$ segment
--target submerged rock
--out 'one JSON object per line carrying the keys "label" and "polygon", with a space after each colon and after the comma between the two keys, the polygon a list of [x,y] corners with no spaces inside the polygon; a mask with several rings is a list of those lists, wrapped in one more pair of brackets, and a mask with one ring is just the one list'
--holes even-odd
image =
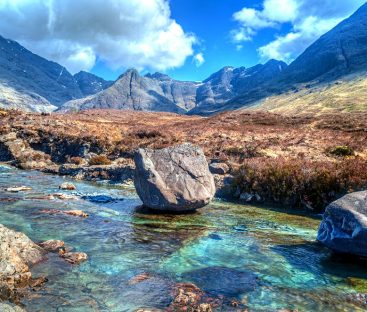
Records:
{"label": "submerged rock", "polygon": [[209,267],[188,272],[184,274],[184,278],[193,282],[203,290],[209,294],[218,294],[226,296],[236,296],[253,290],[257,284],[257,278],[254,273],[225,267]]}
{"label": "submerged rock", "polygon": [[145,272],[141,274],[135,276],[129,280],[128,284],[133,285],[139,283],[143,281],[151,278],[151,275],[148,273]]}
{"label": "submerged rock", "polygon": [[65,210],[65,211],[53,209],[42,209],[44,210],[40,210],[40,213],[52,215],[65,215],[72,216],[76,217],[87,218],[89,215],[81,210]]}
{"label": "submerged rock", "polygon": [[88,258],[87,254],[82,252],[69,252],[59,255],[66,261],[71,264],[79,264],[82,262],[86,261]]}
{"label": "submerged rock", "polygon": [[32,190],[32,188],[27,186],[20,186],[16,187],[10,187],[5,189],[5,191],[15,193],[19,192],[28,191]]}
{"label": "submerged rock", "polygon": [[24,309],[18,306],[5,303],[0,302],[0,311],[3,312],[27,312]]}
{"label": "submerged rock", "polygon": [[60,252],[58,251],[62,248],[64,248],[65,244],[63,241],[59,240],[47,240],[49,241],[42,242],[37,245],[49,252]]}
{"label": "submerged rock", "polygon": [[194,210],[202,207],[208,204],[214,196],[215,192],[215,186],[214,179],[208,168],[208,164],[202,150],[198,147],[188,143],[159,150],[143,149],[139,149],[135,154],[135,163],[136,167],[135,178],[135,186],[138,194],[145,206],[153,209],[167,211],[174,211],[178,212]]}
{"label": "submerged rock", "polygon": [[360,256],[367,257],[367,191],[363,191],[361,192],[351,193],[332,203],[326,208],[318,233],[317,240],[323,244],[336,252],[352,254]]}

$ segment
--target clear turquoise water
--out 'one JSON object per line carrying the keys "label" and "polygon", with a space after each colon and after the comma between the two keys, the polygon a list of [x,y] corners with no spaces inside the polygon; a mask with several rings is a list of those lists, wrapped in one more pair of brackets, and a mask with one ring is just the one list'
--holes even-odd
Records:
{"label": "clear turquoise water", "polygon": [[[115,202],[97,203],[87,200],[47,200],[38,198],[59,191],[58,186],[65,180],[61,177],[0,166],[0,223],[25,233],[33,240],[61,239],[76,250],[87,252],[90,260],[78,266],[72,266],[50,254],[49,261],[32,269],[34,276],[46,275],[49,280],[43,289],[24,298],[23,302],[28,312],[37,311],[114,311],[118,312],[133,311],[141,307],[164,308],[172,301],[170,287],[177,282],[194,282],[212,297],[223,296],[240,300],[248,306],[250,311],[276,311],[280,309],[297,309],[301,311],[365,311],[364,307],[347,299],[357,292],[367,291],[367,272],[365,265],[342,262],[314,241],[319,220],[248,206],[236,205],[218,201],[193,214],[179,215],[157,215],[147,213],[138,208],[141,203],[132,189],[75,181],[79,195],[104,194],[115,198]],[[80,209],[90,214],[90,218],[84,219],[60,215],[49,215],[41,213],[42,209]],[[4,191],[3,187],[25,185],[33,187],[32,191],[13,194]],[[149,272],[153,278],[134,285],[127,283],[131,278],[143,272]],[[220,311],[236,311],[224,305]]]}

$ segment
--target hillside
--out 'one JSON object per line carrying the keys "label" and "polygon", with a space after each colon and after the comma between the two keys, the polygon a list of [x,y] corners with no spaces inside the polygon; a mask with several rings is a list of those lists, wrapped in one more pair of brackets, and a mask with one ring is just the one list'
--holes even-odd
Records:
{"label": "hillside", "polygon": [[0,36],[0,87],[2,91],[0,95],[0,107],[18,109],[26,111],[51,111],[60,106],[67,101],[78,98],[82,98],[86,93],[97,92],[108,86],[104,80],[93,75],[92,76],[94,80],[88,83],[94,82],[103,83],[99,89],[91,90],[86,91],[86,82],[80,79],[76,80],[64,67],[54,62],[49,61],[33,53],[26,49],[18,43]]}
{"label": "hillside", "polygon": [[308,114],[317,115],[326,113],[347,112],[367,112],[367,76],[358,74],[344,77],[333,82],[327,82],[311,86],[306,86],[278,95],[269,97],[254,104],[253,106],[244,108],[250,110],[264,110],[277,113],[293,115],[302,114]]}
{"label": "hillside", "polygon": [[[366,92],[365,85],[359,83],[358,76],[363,79],[367,70],[367,2],[358,11],[325,34],[308,48],[278,76],[266,84],[250,90],[246,90],[238,96],[231,99],[223,105],[214,105],[211,109],[197,110],[201,114],[208,114],[228,110],[243,108],[256,104],[257,107],[265,109],[277,107],[279,111],[286,112],[288,107],[292,106],[288,101],[296,99],[297,110],[290,110],[291,113],[313,111],[317,108],[312,102],[319,101],[318,107],[324,109],[322,105],[324,102],[326,111],[340,111],[343,101],[339,101],[338,107],[334,107],[331,102],[333,96],[332,92],[336,91],[335,97],[341,89],[345,92],[350,89],[349,95],[344,94],[343,97],[348,106],[344,110],[353,110],[354,106],[349,105],[355,96],[361,100]],[[348,84],[344,87],[332,88],[333,83],[342,83],[346,79]],[[354,75],[352,79],[343,77]],[[279,109],[281,105],[286,105],[283,109]],[[357,106],[357,110],[364,107]],[[323,92],[326,86],[327,92]],[[265,103],[264,107],[260,103]],[[312,105],[311,109],[307,105]],[[357,83],[354,87],[353,82]],[[292,92],[296,94],[291,96]]]}

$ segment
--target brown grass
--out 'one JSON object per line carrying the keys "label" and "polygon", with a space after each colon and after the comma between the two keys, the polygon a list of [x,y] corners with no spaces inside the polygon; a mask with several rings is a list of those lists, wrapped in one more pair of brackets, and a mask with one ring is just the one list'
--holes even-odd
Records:
{"label": "brown grass", "polygon": [[[238,111],[223,113],[212,117],[184,116],[168,113],[157,113],[105,110],[92,110],[69,114],[52,114],[48,116],[10,112],[0,115],[0,124],[1,134],[16,132],[18,136],[32,143],[32,148],[44,150],[44,146],[51,146],[50,153],[54,162],[61,162],[78,156],[79,147],[87,143],[90,147],[90,152],[105,156],[109,160],[131,157],[134,150],[140,147],[160,148],[185,142],[190,142],[200,145],[209,159],[219,159],[228,163],[235,169],[245,165],[260,173],[251,176],[261,185],[269,184],[274,175],[289,185],[290,195],[280,190],[262,187],[261,191],[268,200],[303,203],[307,206],[307,201],[311,201],[317,209],[336,197],[326,194],[333,188],[329,185],[336,185],[333,191],[337,196],[349,190],[361,188],[366,179],[363,173],[364,165],[367,158],[367,113],[345,113],[327,114],[315,116],[307,115],[289,116],[259,111]],[[354,153],[340,158],[329,152],[339,146],[346,146]],[[240,182],[242,190],[257,190],[256,184],[249,175],[250,181],[247,186]],[[324,189],[320,186],[312,188],[315,182],[321,181],[324,174],[328,186]],[[296,172],[295,179],[292,183],[286,179],[288,171],[288,177]],[[60,157],[51,153],[61,150],[66,154]],[[307,200],[314,191],[315,199]],[[297,200],[293,198],[295,192],[299,195]],[[301,185],[298,180],[309,181]],[[351,172],[348,178],[347,169]]]}

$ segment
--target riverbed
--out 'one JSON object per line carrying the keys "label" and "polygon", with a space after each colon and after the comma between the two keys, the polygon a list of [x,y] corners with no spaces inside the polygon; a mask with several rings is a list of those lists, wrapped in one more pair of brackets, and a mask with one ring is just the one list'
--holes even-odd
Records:
{"label": "riverbed", "polygon": [[[223,304],[220,311],[238,311],[230,305],[234,300],[252,311],[276,311],[282,309],[297,309],[301,311],[365,311],[366,306],[356,301],[356,293],[367,293],[367,271],[364,264],[343,261],[317,243],[315,239],[320,221],[317,217],[301,216],[273,209],[240,205],[217,201],[194,213],[179,215],[154,214],[141,208],[141,202],[132,188],[104,183],[78,182],[34,171],[24,171],[6,166],[0,166],[0,223],[10,228],[23,232],[36,242],[51,239],[60,239],[75,250],[87,253],[90,259],[79,265],[71,265],[51,253],[47,262],[38,265],[32,269],[33,276],[47,276],[48,281],[41,290],[32,293],[23,298],[22,302],[28,312],[39,311],[78,312],[101,311],[112,312],[134,311],[140,307],[165,309],[172,300],[172,286],[180,282],[193,282],[210,297],[222,299]],[[76,195],[73,200],[51,199],[45,195],[60,193],[58,186],[67,180],[76,185],[77,191],[60,191],[66,194]],[[86,219],[60,214],[48,214],[43,212],[50,209],[61,211],[79,209],[89,214]],[[22,185],[32,187],[30,191],[15,193],[6,192],[3,188]],[[132,278],[143,273],[151,277],[138,283],[131,283]]]}

